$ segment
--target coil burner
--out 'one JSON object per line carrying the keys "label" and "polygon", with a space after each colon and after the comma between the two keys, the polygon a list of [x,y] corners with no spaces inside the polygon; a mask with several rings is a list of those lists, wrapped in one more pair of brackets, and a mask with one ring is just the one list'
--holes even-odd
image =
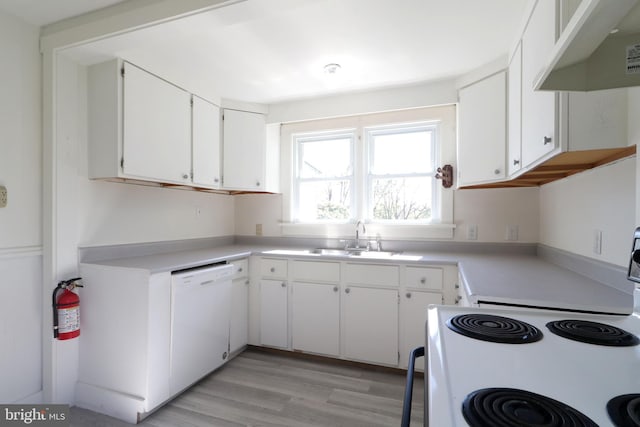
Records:
{"label": "coil burner", "polygon": [[640,394],[626,394],[611,399],[607,404],[607,411],[612,421],[616,427],[635,427],[640,426]]}
{"label": "coil burner", "polygon": [[634,346],[640,343],[638,337],[620,328],[614,326],[601,323],[583,320],[568,319],[564,320],[553,321],[546,324],[547,328],[553,333],[557,335],[571,340],[598,345],[620,347]]}
{"label": "coil burner", "polygon": [[463,403],[463,415],[470,427],[526,427],[530,426],[540,427],[544,426],[553,427],[597,427],[596,423],[580,412],[565,404],[545,396],[523,390],[506,388],[488,388],[475,391],[468,395]]}
{"label": "coil burner", "polygon": [[449,328],[455,332],[471,338],[492,342],[514,344],[522,344],[535,342],[541,340],[543,336],[542,331],[534,326],[522,321],[510,318],[495,315],[483,314],[462,314],[449,319],[446,323]]}

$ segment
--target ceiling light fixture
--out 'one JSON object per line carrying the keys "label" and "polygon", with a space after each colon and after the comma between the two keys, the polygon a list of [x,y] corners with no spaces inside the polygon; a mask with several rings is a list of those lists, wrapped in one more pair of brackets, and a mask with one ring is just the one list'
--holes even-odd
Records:
{"label": "ceiling light fixture", "polygon": [[324,66],[324,72],[326,75],[333,76],[337,74],[341,68],[340,64],[334,63],[330,63]]}

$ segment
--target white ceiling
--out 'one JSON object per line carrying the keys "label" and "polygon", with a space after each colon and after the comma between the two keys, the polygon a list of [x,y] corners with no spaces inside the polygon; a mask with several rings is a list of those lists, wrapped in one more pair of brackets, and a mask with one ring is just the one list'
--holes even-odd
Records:
{"label": "white ceiling", "polygon": [[[459,76],[505,55],[513,44],[528,0],[246,0],[207,12],[74,48],[67,53],[78,62],[89,64],[117,56],[129,60],[195,92],[251,102],[269,103],[349,91],[414,84]],[[89,3],[99,8],[115,1],[105,0],[0,0],[0,8],[12,2],[14,10],[24,3],[26,11],[39,2],[43,13],[51,3],[70,6],[70,16],[86,9]],[[328,81],[322,67],[329,63],[339,63],[342,68],[334,81]]]}
{"label": "white ceiling", "polygon": [[0,9],[10,13],[22,19],[27,22],[38,26],[42,26],[68,18],[76,16],[121,2],[124,0],[0,0]]}

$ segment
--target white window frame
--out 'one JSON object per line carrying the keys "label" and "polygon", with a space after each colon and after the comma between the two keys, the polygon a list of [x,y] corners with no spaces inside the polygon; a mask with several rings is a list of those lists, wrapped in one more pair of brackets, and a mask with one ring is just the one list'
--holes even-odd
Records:
{"label": "white window frame", "polygon": [[[292,216],[294,222],[301,222],[299,219],[299,202],[298,198],[299,192],[299,187],[302,182],[314,182],[334,180],[338,179],[343,180],[348,180],[350,183],[350,208],[352,216],[357,214],[357,209],[355,196],[356,192],[356,171],[355,167],[356,161],[355,149],[357,137],[356,129],[339,130],[296,134],[293,137],[293,152],[294,170],[293,185],[292,204],[291,208]],[[350,138],[351,176],[340,176],[321,178],[303,178],[299,175],[301,168],[300,162],[301,160],[300,143],[339,138]],[[340,223],[345,222],[340,220],[314,220],[307,223]]]}
{"label": "white window frame", "polygon": [[[366,155],[366,168],[364,174],[366,178],[364,206],[364,213],[363,217],[369,222],[375,222],[404,225],[409,224],[430,224],[439,222],[441,217],[440,212],[441,203],[440,202],[441,197],[438,182],[435,178],[439,153],[440,140],[439,131],[439,123],[435,121],[430,121],[426,122],[406,123],[396,123],[364,128],[364,147]],[[373,180],[380,178],[397,178],[399,177],[432,177],[431,185],[432,203],[432,210],[430,219],[426,220],[382,220],[373,218]],[[434,140],[430,147],[431,151],[430,155],[433,162],[431,171],[423,173],[407,173],[387,175],[375,175],[372,171],[372,163],[374,158],[374,154],[372,149],[374,137],[380,135],[394,135],[411,132],[416,130],[424,130],[432,132]]]}
{"label": "white window frame", "polygon": [[[280,126],[280,142],[281,164],[280,175],[282,195],[282,214],[281,231],[283,236],[346,239],[353,238],[355,222],[305,223],[295,221],[293,212],[296,159],[294,134],[313,134],[321,131],[355,129],[358,138],[364,138],[364,129],[378,127],[391,123],[400,124],[405,123],[428,122],[438,123],[438,136],[441,142],[435,160],[437,165],[452,164],[456,169],[456,126],[457,114],[455,104],[444,105],[353,116],[285,123]],[[438,196],[440,216],[434,214],[431,223],[384,222],[366,223],[367,236],[379,235],[384,239],[411,240],[442,240],[453,239],[455,226],[453,216],[454,188],[443,189],[439,179],[436,184]],[[357,218],[364,218],[364,204],[365,178],[356,179],[354,193],[356,200],[355,205]],[[353,168],[367,168],[367,159],[364,146],[356,141],[354,155],[358,160]],[[362,171],[354,170],[354,176],[364,176]]]}

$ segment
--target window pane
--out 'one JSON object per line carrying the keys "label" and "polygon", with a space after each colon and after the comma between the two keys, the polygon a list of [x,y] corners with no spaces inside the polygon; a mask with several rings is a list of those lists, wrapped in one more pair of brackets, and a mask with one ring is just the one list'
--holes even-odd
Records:
{"label": "window pane", "polygon": [[334,181],[325,181],[305,182],[299,184],[299,220],[304,221],[331,220],[347,220],[351,217],[350,212],[350,182],[345,180],[338,180]]}
{"label": "window pane", "polygon": [[393,134],[383,134],[373,135],[371,141],[371,172],[376,175],[393,174],[424,173],[433,171],[432,148],[433,131],[429,130],[421,130],[419,131],[404,132]]}
{"label": "window pane", "polygon": [[432,214],[432,182],[433,178],[427,177],[421,177],[417,178],[377,179],[373,179],[373,215],[374,219],[385,220],[427,220],[431,218]]}
{"label": "window pane", "polygon": [[299,169],[301,178],[334,177],[342,177],[351,175],[351,138],[335,138],[331,139],[310,141],[301,141],[298,143],[299,155]]}

